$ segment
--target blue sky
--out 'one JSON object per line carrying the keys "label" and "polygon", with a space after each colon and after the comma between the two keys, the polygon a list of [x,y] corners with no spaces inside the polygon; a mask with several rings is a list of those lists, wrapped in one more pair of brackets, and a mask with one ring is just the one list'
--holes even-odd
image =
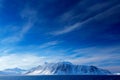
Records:
{"label": "blue sky", "polygon": [[71,0],[67,1],[63,0],[0,0],[0,66],[0,70],[2,70],[6,68],[11,68],[18,67],[26,69],[42,64],[47,61],[47,62],[66,61],[70,61],[76,64],[93,65],[103,68],[108,69],[113,72],[120,72],[120,16],[120,1],[118,0]]}

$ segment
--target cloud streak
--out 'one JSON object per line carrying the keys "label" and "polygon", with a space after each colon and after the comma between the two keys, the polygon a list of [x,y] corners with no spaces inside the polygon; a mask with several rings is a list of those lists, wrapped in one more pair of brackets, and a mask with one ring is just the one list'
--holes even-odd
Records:
{"label": "cloud streak", "polygon": [[40,45],[39,48],[41,49],[46,48],[57,45],[58,43],[59,45],[59,41],[49,41],[51,42],[47,42],[45,43]]}
{"label": "cloud streak", "polygon": [[[46,56],[42,56],[44,55],[43,54],[35,55],[36,52],[34,52],[34,54],[28,51],[26,52],[28,53],[23,52],[25,53],[19,54],[22,52],[16,53],[11,54],[13,53],[11,53],[6,55],[4,54],[0,56],[0,64],[1,64],[0,68],[2,71],[2,69],[18,67],[25,69],[28,69],[38,65],[44,64],[42,63],[47,62],[52,62],[65,61],[69,61],[74,63],[75,64],[93,65],[104,68],[109,69],[109,67],[112,66],[119,68],[120,67],[117,67],[115,62],[119,61],[120,60],[119,57],[120,55],[118,53],[120,49],[118,48],[120,47],[113,47],[115,48],[111,47],[107,48],[90,47],[88,48],[76,49],[71,52],[72,53],[74,54],[68,55],[66,54],[69,52],[63,53],[65,52],[64,50],[62,51],[57,50],[57,54],[55,56],[56,51],[53,51],[55,50],[49,52],[49,54],[51,54],[52,55]],[[50,41],[52,42],[45,43],[45,44],[41,46],[41,49],[46,48],[57,45],[58,43],[55,41]],[[4,53],[10,52],[9,51],[9,49],[5,49],[1,50],[2,52],[6,50],[8,51]],[[41,51],[39,51],[39,53],[43,53],[45,54],[47,52]],[[114,71],[113,67],[112,69],[110,68],[113,72]],[[51,53],[55,54],[53,56]],[[48,49],[47,51],[49,51]],[[41,56],[39,55],[43,55]]]}
{"label": "cloud streak", "polygon": [[[1,31],[0,38],[0,54],[0,65],[1,63],[0,69],[18,67],[28,69],[28,68],[36,66],[45,62],[67,61],[70,61],[76,64],[97,65],[95,66],[102,67],[106,67],[115,66],[113,67],[119,66],[118,60],[119,61],[120,61],[119,52],[120,54],[119,36],[120,32],[119,31],[119,17],[120,10],[119,12],[120,7],[119,3],[116,2],[119,0],[102,1],[98,1],[92,2],[88,0],[84,0],[77,2],[73,0],[69,2],[65,1],[66,2],[63,1],[62,5],[57,3],[59,3],[59,1],[55,1],[51,2],[47,1],[26,1],[24,5],[22,1],[17,1],[15,6],[12,2],[10,2],[5,0],[5,4],[0,3],[0,5],[2,5],[4,9],[1,13],[1,17],[0,21],[3,21],[0,25],[1,26],[0,33]],[[64,36],[66,35],[63,34],[68,34],[71,33],[71,35]],[[53,4],[57,4],[58,8],[53,6],[57,6]],[[89,2],[89,5],[85,5],[88,4]]]}
{"label": "cloud streak", "polygon": [[0,70],[2,70],[8,68],[12,68],[19,67],[24,69],[33,68],[31,67],[36,66],[42,64],[42,63],[45,58],[46,57],[41,57],[36,55],[28,54],[10,54],[6,55],[0,56],[0,65],[1,63]]}
{"label": "cloud streak", "polygon": [[111,66],[117,67],[118,71],[120,68],[119,66],[118,68],[119,64],[118,66],[118,62],[120,59],[120,54],[118,54],[120,51],[120,47],[118,46],[116,46],[112,47],[114,46],[108,47],[97,47],[93,46],[93,47],[82,48],[73,50],[72,53],[74,54],[68,55],[67,54],[61,57],[61,60],[64,60],[72,62],[76,64],[87,65],[94,65],[100,67],[105,68],[109,70],[109,67],[111,67],[110,70],[114,72],[114,69],[111,69],[112,67]]}
{"label": "cloud streak", "polygon": [[16,32],[13,36],[10,36],[2,40],[1,43],[12,43],[20,41],[29,30],[33,27],[35,23],[37,18],[36,19],[37,15],[37,10],[34,10],[29,7],[26,8],[26,6],[23,10],[23,12],[22,10],[20,15],[23,20],[26,21],[22,27],[20,31]]}
{"label": "cloud streak", "polygon": [[[55,31],[50,34],[55,35],[60,35],[68,33],[73,31],[79,28],[80,28],[84,27],[82,26],[88,23],[93,20],[97,20],[96,21],[104,18],[104,16],[107,17],[105,16],[109,16],[114,13],[113,11],[116,9],[120,8],[120,5],[115,5],[117,6],[113,6],[113,7],[108,9],[104,11],[89,18],[81,22],[78,22],[72,25],[68,26],[63,29],[56,31]],[[109,12],[109,15],[108,14]]]}
{"label": "cloud streak", "polygon": [[66,27],[62,30],[53,32],[52,34],[55,35],[61,35],[67,33],[68,33],[74,30],[83,24],[81,23],[79,23],[79,22],[75,24],[68,27]]}

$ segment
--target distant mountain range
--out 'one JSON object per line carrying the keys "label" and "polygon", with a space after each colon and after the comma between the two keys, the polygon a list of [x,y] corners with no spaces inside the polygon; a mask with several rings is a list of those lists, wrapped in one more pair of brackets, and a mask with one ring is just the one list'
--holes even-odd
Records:
{"label": "distant mountain range", "polygon": [[110,71],[98,68],[94,66],[77,65],[75,65],[69,62],[58,62],[56,63],[46,63],[43,65],[42,66],[40,65],[29,70],[24,70],[17,68],[12,69],[8,69],[1,71],[0,70],[0,75],[111,75],[112,73]]}
{"label": "distant mountain range", "polygon": [[11,69],[6,69],[2,71],[0,71],[0,75],[20,75],[25,74],[27,70],[25,70],[18,68],[15,68]]}

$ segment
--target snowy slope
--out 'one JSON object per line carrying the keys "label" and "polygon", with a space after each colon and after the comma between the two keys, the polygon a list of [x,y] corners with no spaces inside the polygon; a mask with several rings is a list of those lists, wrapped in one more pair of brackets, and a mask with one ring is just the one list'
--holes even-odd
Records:
{"label": "snowy slope", "polygon": [[94,66],[90,66],[80,65],[75,65],[69,62],[59,62],[57,63],[47,63],[42,66],[38,66],[38,67],[32,69],[25,74],[30,75],[109,75],[112,73],[106,70],[101,69]]}

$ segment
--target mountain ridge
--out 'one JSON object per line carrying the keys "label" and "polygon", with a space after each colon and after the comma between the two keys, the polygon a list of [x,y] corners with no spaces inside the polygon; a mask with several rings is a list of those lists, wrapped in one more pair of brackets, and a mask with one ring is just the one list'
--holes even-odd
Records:
{"label": "mountain ridge", "polygon": [[42,66],[37,66],[36,68],[32,69],[25,74],[27,75],[108,75],[112,74],[110,71],[98,68],[94,66],[79,65],[72,64],[71,62],[59,62],[55,63],[46,63]]}
{"label": "mountain ridge", "polygon": [[0,71],[0,75],[21,75],[27,72],[25,71],[27,70],[21,69],[16,67],[16,68],[7,69]]}

